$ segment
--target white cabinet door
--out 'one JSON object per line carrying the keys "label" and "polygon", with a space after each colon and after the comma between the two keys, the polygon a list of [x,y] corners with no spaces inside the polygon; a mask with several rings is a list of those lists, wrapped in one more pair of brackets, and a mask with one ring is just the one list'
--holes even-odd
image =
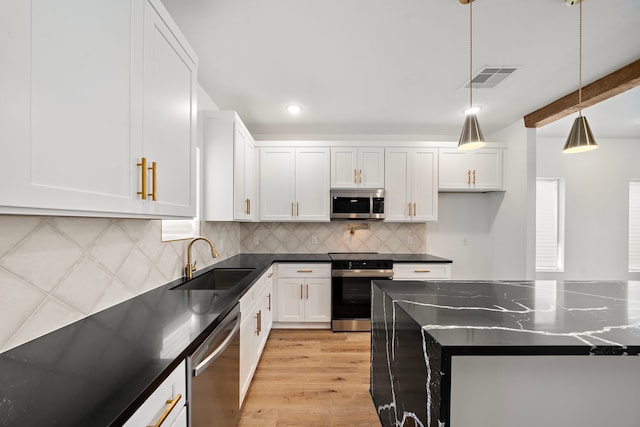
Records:
{"label": "white cabinet door", "polygon": [[8,0],[0,3],[0,19],[3,29],[0,33],[0,50],[3,56],[0,84],[0,202],[0,212],[11,212],[12,208],[33,208],[89,211],[135,213],[141,209],[135,197],[137,172],[135,155],[141,151],[140,141],[131,136],[132,121],[141,110],[133,110],[131,103],[133,58],[142,55],[139,47],[132,42],[132,37],[142,34],[142,10],[131,6],[130,1],[98,0],[93,2]]}
{"label": "white cabinet door", "polygon": [[444,191],[499,191],[503,189],[503,149],[483,149],[471,151],[462,151],[455,149],[439,149],[439,190]]}
{"label": "white cabinet door", "polygon": [[260,148],[260,220],[265,221],[330,221],[329,182],[329,148]]}
{"label": "white cabinet door", "polygon": [[331,153],[331,188],[357,188],[357,168],[358,166],[357,147],[332,147],[330,151]]}
{"label": "white cabinet door", "polygon": [[273,266],[267,272],[265,278],[266,291],[265,296],[265,309],[263,319],[263,329],[266,333],[265,340],[269,333],[272,328],[274,317],[274,309],[275,303],[274,299],[273,276]]}
{"label": "white cabinet door", "polygon": [[413,157],[411,190],[413,203],[412,221],[433,221],[437,220],[438,208],[438,154],[436,149],[419,148],[413,150],[412,157]]}
{"label": "white cabinet door", "polygon": [[240,382],[240,405],[241,405],[248,390],[257,364],[256,351],[257,321],[255,315],[255,305],[249,311],[242,313],[242,320],[240,330]]}
{"label": "white cabinet door", "polygon": [[305,281],[305,321],[310,322],[331,322],[331,278],[307,278]]}
{"label": "white cabinet door", "polygon": [[358,184],[359,188],[384,188],[385,183],[384,178],[385,178],[384,169],[385,169],[384,148],[376,147],[358,147]]}
{"label": "white cabinet door", "polygon": [[[253,192],[254,168],[254,148],[253,139],[244,126],[236,121],[234,133],[234,179],[232,184],[234,188],[234,219],[248,221],[252,220],[255,217],[253,213],[255,205]],[[229,183],[220,183],[223,185],[229,185]],[[220,159],[224,161],[229,159]]]}
{"label": "white cabinet door", "polygon": [[305,320],[304,279],[300,278],[279,278],[277,285],[278,313],[278,318],[280,322],[302,322]]}
{"label": "white cabinet door", "polygon": [[417,221],[431,221],[437,219],[437,182],[438,176],[437,149],[421,148],[388,148],[385,154],[386,167],[385,216],[385,221],[398,221],[402,222]]}
{"label": "white cabinet door", "polygon": [[295,150],[291,148],[260,148],[260,219],[263,221],[292,221],[294,214],[295,184]]}
{"label": "white cabinet door", "polygon": [[386,184],[385,191],[385,221],[411,221],[412,205],[411,207],[412,197],[410,181],[411,179],[411,157],[409,149],[397,148],[399,149],[387,149],[385,155],[385,170],[386,176],[385,180]]}
{"label": "white cabinet door", "polygon": [[376,147],[331,147],[331,188],[384,188],[384,148]]}
{"label": "white cabinet door", "polygon": [[156,163],[157,170],[155,179],[151,176],[151,193],[156,195],[152,202],[143,204],[148,213],[192,217],[196,216],[195,170],[197,67],[195,54],[188,52],[180,42],[176,33],[166,22],[167,13],[159,1],[145,1],[144,21],[145,25],[144,42],[144,76],[143,80],[144,108],[143,153],[149,160]]}
{"label": "white cabinet door", "polygon": [[296,148],[296,168],[295,201],[296,205],[295,214],[295,220],[300,221],[330,221],[330,201],[329,174],[330,170],[329,161],[329,149],[325,148]]}
{"label": "white cabinet door", "polygon": [[[8,18],[8,29],[0,33],[0,47],[6,60],[0,85],[0,121],[0,213],[21,213],[75,215],[166,217],[191,217],[195,215],[195,145],[196,77],[197,59],[185,42],[159,0],[98,0],[90,3],[65,0],[55,2],[10,0],[0,3],[0,15]],[[156,201],[141,199],[143,175],[149,178],[149,188],[143,193],[156,193]],[[138,166],[143,157],[149,159],[149,167],[156,163],[155,174]]]}

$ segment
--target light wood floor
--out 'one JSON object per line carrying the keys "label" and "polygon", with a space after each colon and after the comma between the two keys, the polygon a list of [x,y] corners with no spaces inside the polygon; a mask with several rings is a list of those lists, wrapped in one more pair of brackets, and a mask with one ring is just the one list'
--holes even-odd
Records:
{"label": "light wood floor", "polygon": [[370,334],[361,332],[335,333],[328,330],[272,330],[245,401],[239,427],[306,426],[380,426],[369,391]]}

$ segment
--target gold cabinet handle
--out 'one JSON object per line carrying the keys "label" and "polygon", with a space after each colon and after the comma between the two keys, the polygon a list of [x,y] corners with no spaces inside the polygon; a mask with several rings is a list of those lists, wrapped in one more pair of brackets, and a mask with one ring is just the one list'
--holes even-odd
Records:
{"label": "gold cabinet handle", "polygon": [[148,169],[152,171],[152,193],[151,193],[147,195],[152,197],[152,201],[157,201],[157,164],[156,162],[152,162],[152,166]]}
{"label": "gold cabinet handle", "polygon": [[300,284],[300,298],[302,301],[303,297],[303,284]]}
{"label": "gold cabinet handle", "polygon": [[262,319],[261,310],[259,310],[258,315],[258,334],[259,336],[262,330],[261,319]]}
{"label": "gold cabinet handle", "polygon": [[291,205],[291,216],[294,217],[294,202],[292,202]]}
{"label": "gold cabinet handle", "polygon": [[268,279],[269,278],[273,277],[273,273],[269,273],[268,275]]}
{"label": "gold cabinet handle", "polygon": [[353,180],[354,183],[357,183],[357,171],[358,170],[354,169]]}
{"label": "gold cabinet handle", "polygon": [[179,400],[180,400],[182,396],[181,394],[177,394],[175,398],[172,400],[166,400],[166,404],[168,404],[169,405],[155,424],[147,426],[148,427],[160,427],[165,420],[177,404]]}
{"label": "gold cabinet handle", "polygon": [[147,196],[147,159],[143,156],[140,163],[136,163],[138,164],[136,165],[141,167],[141,191],[138,191],[137,194],[140,195],[143,200],[146,200]]}
{"label": "gold cabinet handle", "polygon": [[411,216],[411,203],[408,203],[408,216]]}
{"label": "gold cabinet handle", "polygon": [[245,199],[245,212],[244,212],[247,216],[249,213],[249,199]]}
{"label": "gold cabinet handle", "polygon": [[476,182],[476,170],[473,170],[472,177],[473,175],[473,183],[475,186]]}
{"label": "gold cabinet handle", "polygon": [[359,182],[362,183],[362,169],[360,169],[359,172]]}
{"label": "gold cabinet handle", "polygon": [[268,311],[271,311],[272,310],[271,305],[271,293],[269,293],[268,296]]}
{"label": "gold cabinet handle", "polygon": [[311,269],[305,269],[301,270],[297,270],[298,273],[311,273],[314,271]]}
{"label": "gold cabinet handle", "polygon": [[299,216],[299,204],[300,203],[296,202],[296,216]]}
{"label": "gold cabinet handle", "polygon": [[308,301],[309,297],[309,286],[310,285],[306,284],[306,298]]}
{"label": "gold cabinet handle", "polygon": [[413,216],[417,216],[417,204],[415,201],[413,204]]}
{"label": "gold cabinet handle", "polygon": [[431,271],[428,269],[418,269],[414,270],[414,273],[428,273]]}
{"label": "gold cabinet handle", "polygon": [[467,172],[467,183],[470,184],[471,184],[471,172],[469,169]]}

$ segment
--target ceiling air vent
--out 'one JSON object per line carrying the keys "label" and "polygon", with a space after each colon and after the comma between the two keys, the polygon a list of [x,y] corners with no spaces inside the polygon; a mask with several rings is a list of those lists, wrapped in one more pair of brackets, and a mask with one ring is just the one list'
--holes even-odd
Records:
{"label": "ceiling air vent", "polygon": [[[508,67],[495,66],[491,67],[486,67],[472,78],[473,87],[474,89],[487,88],[493,88],[516,70],[516,67]],[[469,88],[470,85],[468,81],[463,88]]]}

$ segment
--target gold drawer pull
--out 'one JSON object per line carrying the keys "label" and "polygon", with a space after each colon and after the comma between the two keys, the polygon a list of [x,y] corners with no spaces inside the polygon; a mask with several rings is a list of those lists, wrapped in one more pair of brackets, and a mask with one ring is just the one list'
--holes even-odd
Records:
{"label": "gold drawer pull", "polygon": [[177,394],[175,398],[172,400],[168,400],[167,399],[166,404],[170,404],[158,420],[153,426],[146,426],[149,427],[160,427],[165,420],[171,412],[181,398],[182,396],[181,394]]}
{"label": "gold drawer pull", "polygon": [[471,184],[471,170],[468,170],[467,173],[467,183],[470,184]]}
{"label": "gold drawer pull", "polygon": [[475,186],[476,182],[476,170],[473,170],[472,174],[473,178],[474,179],[472,181]]}
{"label": "gold drawer pull", "polygon": [[153,201],[157,201],[157,164],[156,162],[152,162],[152,166],[148,169],[152,171],[152,193],[149,193],[148,196],[151,196]]}
{"label": "gold drawer pull", "polygon": [[146,200],[147,196],[147,159],[143,156],[140,163],[136,163],[138,164],[136,165],[141,167],[141,191],[138,191],[137,194],[140,195],[143,200]]}
{"label": "gold drawer pull", "polygon": [[311,273],[314,271],[310,269],[307,270],[297,270],[298,273]]}
{"label": "gold drawer pull", "polygon": [[432,271],[428,269],[427,269],[417,269],[413,271],[416,273],[428,273]]}

